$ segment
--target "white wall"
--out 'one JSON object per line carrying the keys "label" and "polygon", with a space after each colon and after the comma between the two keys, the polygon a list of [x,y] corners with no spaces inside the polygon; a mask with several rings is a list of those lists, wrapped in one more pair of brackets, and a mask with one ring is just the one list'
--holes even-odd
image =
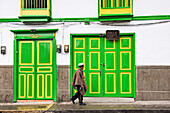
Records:
{"label": "white wall", "polygon": [[52,0],[52,17],[55,18],[74,18],[91,17],[98,17],[98,0]]}
{"label": "white wall", "polygon": [[170,0],[133,0],[133,12],[134,16],[143,16],[158,15],[170,15],[170,9],[169,4],[170,6]]}
{"label": "white wall", "polygon": [[0,18],[18,18],[19,15],[20,17],[20,0],[0,0]]}
{"label": "white wall", "polygon": [[[76,18],[93,17],[98,17],[98,0],[52,0],[52,18]],[[169,3],[170,5],[170,0],[133,0],[133,12],[134,16],[139,16],[158,15],[170,15],[170,10]],[[18,18],[19,15],[20,17],[20,0],[0,0],[0,18]]]}
{"label": "white wall", "polygon": [[[59,29],[56,33],[57,44],[62,44],[62,53],[57,53],[57,64],[60,65],[70,65],[70,53],[64,53],[63,50],[63,46],[66,44],[70,44],[70,34],[75,34],[82,33],[80,34],[93,33],[105,33],[106,30],[111,29],[120,30],[121,33],[135,33],[136,35],[135,40],[137,41],[135,42],[136,48],[136,65],[170,65],[170,43],[169,45],[170,39],[170,31],[169,33],[170,26],[170,22],[159,24],[159,22],[165,21],[167,20],[163,20],[159,21],[135,21],[128,23],[114,23],[116,24],[110,23],[114,26],[100,25],[99,24],[101,23],[91,22],[91,25],[84,25],[84,23],[78,23],[80,22],[74,23],[65,23],[64,28],[61,23],[49,23],[46,25],[25,25],[22,23],[0,23],[0,26],[2,26],[2,32],[0,28],[0,36],[2,36],[0,40],[0,45],[8,46],[7,47],[7,54],[5,55],[0,54],[0,65],[13,65],[13,42],[14,36],[12,32],[9,31],[12,29],[33,29],[31,28],[38,29],[54,29],[58,28]],[[152,25],[144,25],[149,23],[156,23]]]}

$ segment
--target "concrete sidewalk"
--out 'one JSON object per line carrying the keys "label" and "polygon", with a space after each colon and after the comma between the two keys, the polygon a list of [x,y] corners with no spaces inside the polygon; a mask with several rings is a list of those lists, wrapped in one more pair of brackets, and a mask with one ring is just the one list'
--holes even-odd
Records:
{"label": "concrete sidewalk", "polygon": [[86,102],[87,105],[85,106],[81,106],[77,103],[73,105],[71,102],[53,103],[55,102],[50,103],[44,102],[36,102],[30,103],[32,102],[26,103],[0,103],[0,112],[4,113],[8,112],[15,113],[22,113],[20,112],[29,113],[33,112],[44,113],[85,113],[105,113],[109,112],[118,113],[122,112],[125,113],[164,113],[170,113],[170,101],[135,101],[137,102],[129,103],[105,103],[100,103],[94,102],[96,103]]}

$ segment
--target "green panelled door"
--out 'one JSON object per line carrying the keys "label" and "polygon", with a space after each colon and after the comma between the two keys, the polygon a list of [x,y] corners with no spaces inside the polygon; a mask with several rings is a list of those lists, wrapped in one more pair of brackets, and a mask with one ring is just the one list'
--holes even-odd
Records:
{"label": "green panelled door", "polygon": [[52,57],[52,40],[34,40],[30,41],[26,40],[24,41],[18,41],[18,46],[19,50],[18,54],[18,99],[53,99],[53,89],[52,91],[53,85],[53,69],[52,62],[53,64]]}
{"label": "green panelled door", "polygon": [[[85,65],[84,71],[85,79],[88,88],[85,96],[92,97],[135,97],[135,57],[134,38],[131,34],[131,36],[125,36],[121,35],[120,39],[117,41],[110,41],[105,39],[107,38],[99,37],[73,37],[73,71],[72,76],[78,68],[78,63],[83,62]],[[72,88],[73,94],[75,93],[75,92]]]}

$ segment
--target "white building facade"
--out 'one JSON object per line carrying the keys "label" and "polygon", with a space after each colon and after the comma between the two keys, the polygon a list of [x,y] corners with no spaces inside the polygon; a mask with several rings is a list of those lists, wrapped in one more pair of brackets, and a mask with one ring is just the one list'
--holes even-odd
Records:
{"label": "white building facade", "polygon": [[[170,47],[169,40],[170,42],[170,9],[169,5],[170,1],[166,0],[94,0],[61,0],[1,0],[0,5],[0,45],[1,49],[0,60],[0,77],[0,92],[1,98],[0,102],[15,102],[18,100],[43,100],[66,101],[75,93],[71,85],[72,83],[72,78],[77,68],[77,64],[81,62],[85,64],[84,74],[88,89],[85,96],[88,97],[129,97],[138,100],[170,100],[170,95],[169,76],[170,70],[170,55],[169,51]],[[120,34],[118,40],[106,40],[106,30],[119,30]]]}

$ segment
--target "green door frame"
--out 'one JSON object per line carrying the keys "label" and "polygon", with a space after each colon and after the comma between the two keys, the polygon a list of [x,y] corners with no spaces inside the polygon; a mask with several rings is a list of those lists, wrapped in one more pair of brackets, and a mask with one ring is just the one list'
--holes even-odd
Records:
{"label": "green door frame", "polygon": [[[103,37],[99,35],[102,35],[100,34],[70,34],[70,97],[74,96],[73,95],[72,85],[72,81],[71,77],[73,76],[73,37]],[[134,41],[134,44],[135,42],[135,33],[120,33],[121,36],[132,36]],[[133,85],[134,83],[133,88],[134,93],[133,98],[136,98],[136,76],[135,77],[134,75]],[[135,60],[134,60],[134,64],[135,64],[133,68],[134,68],[133,73],[136,75],[136,65]],[[132,49],[135,53],[135,43],[134,45],[133,43],[132,45]],[[133,57],[132,55],[132,59],[136,59],[135,58],[135,54]],[[106,36],[106,34],[103,35]]]}
{"label": "green door frame", "polygon": [[14,60],[13,64],[14,62],[13,71],[13,102],[16,102],[17,100],[17,68],[18,70],[17,65],[19,64],[17,64],[18,48],[18,40],[22,40],[27,39],[27,40],[32,39],[30,40],[38,39],[45,40],[43,39],[49,40],[47,39],[52,39],[53,41],[53,61],[56,63],[53,63],[54,70],[53,75],[54,75],[53,80],[53,99],[56,103],[57,99],[57,74],[56,53],[56,45],[55,32],[59,30],[57,29],[36,29],[32,30],[9,30],[14,33]]}

